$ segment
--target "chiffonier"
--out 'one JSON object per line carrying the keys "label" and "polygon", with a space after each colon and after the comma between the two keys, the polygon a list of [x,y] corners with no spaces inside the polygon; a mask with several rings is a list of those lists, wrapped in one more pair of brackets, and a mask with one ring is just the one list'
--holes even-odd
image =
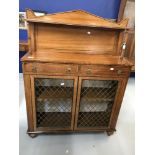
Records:
{"label": "chiffonier", "polygon": [[130,61],[124,58],[125,44],[127,39],[126,28],[128,20],[125,19],[118,23],[102,18],[81,10],[78,10],[46,15],[38,17],[29,8],[27,11],[28,35],[29,51],[22,59],[25,90],[27,112],[28,128],[27,132],[32,138],[39,134],[44,133],[80,132],[105,132],[110,136],[115,130],[117,120],[131,68],[132,65]]}

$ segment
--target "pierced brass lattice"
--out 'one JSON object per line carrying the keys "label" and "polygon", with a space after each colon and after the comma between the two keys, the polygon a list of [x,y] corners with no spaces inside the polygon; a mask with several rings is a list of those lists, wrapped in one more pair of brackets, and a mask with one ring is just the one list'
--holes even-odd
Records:
{"label": "pierced brass lattice", "polygon": [[78,122],[77,126],[81,128],[82,127],[91,127],[98,128],[107,127],[109,123],[110,118],[113,105],[115,98],[116,93],[118,85],[118,81],[114,80],[83,80],[82,85],[81,91],[80,108],[78,118]]}
{"label": "pierced brass lattice", "polygon": [[73,80],[56,79],[48,78],[45,79],[41,78],[36,78],[35,81],[35,93],[36,109],[37,127],[41,127],[60,128],[69,128],[71,125],[71,112],[73,93]]}

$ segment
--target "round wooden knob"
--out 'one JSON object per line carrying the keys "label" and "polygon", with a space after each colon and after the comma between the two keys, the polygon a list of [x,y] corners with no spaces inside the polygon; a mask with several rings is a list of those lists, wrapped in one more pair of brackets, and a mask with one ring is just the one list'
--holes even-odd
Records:
{"label": "round wooden knob", "polygon": [[37,70],[36,66],[32,66],[32,72],[37,72]]}
{"label": "round wooden knob", "polygon": [[91,70],[92,69],[88,69],[86,73],[89,75],[92,73]]}
{"label": "round wooden knob", "polygon": [[71,72],[71,68],[69,66],[67,69],[68,74],[69,73]]}
{"label": "round wooden knob", "polygon": [[122,70],[118,70],[117,73],[120,74],[122,73]]}

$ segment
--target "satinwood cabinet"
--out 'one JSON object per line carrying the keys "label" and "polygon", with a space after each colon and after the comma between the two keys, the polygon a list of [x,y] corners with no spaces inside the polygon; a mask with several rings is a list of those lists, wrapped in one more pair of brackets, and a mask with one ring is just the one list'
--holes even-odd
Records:
{"label": "satinwood cabinet", "polygon": [[36,17],[31,10],[27,10],[29,52],[22,58],[26,101],[28,125],[28,134],[33,137],[40,133],[73,132],[86,132],[90,131],[102,132],[106,131],[108,135],[111,135],[115,130],[117,120],[128,78],[130,74],[132,63],[124,57],[125,44],[127,36],[126,35],[126,31],[127,20],[124,20],[118,23],[110,21],[81,10],[51,14],[39,17]]}

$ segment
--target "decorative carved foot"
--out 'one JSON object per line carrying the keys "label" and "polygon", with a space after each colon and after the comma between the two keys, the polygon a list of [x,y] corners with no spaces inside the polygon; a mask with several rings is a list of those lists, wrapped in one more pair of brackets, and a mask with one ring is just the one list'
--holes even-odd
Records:
{"label": "decorative carved foot", "polygon": [[107,135],[109,136],[113,135],[114,131],[107,131]]}
{"label": "decorative carved foot", "polygon": [[28,133],[28,135],[32,138],[38,137],[37,136],[37,134],[35,133]]}

